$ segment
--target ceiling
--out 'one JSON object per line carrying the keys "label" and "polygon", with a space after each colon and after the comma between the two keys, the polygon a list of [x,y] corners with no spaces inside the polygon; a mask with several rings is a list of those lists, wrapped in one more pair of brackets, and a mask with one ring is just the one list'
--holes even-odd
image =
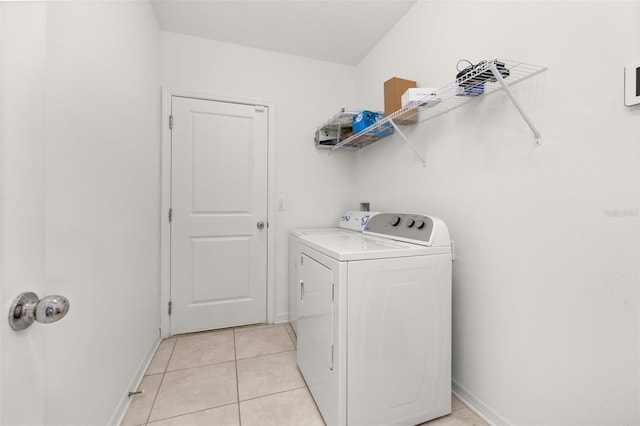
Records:
{"label": "ceiling", "polygon": [[417,0],[247,0],[201,0],[197,1],[183,0],[151,0],[152,4],[162,30],[252,47],[351,65],[356,65],[385,35]]}

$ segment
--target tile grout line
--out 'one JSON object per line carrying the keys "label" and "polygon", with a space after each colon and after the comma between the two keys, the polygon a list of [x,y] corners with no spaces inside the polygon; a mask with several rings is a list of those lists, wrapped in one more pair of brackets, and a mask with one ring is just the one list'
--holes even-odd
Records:
{"label": "tile grout line", "polygon": [[233,362],[236,360],[234,359],[227,359],[229,360],[215,362],[204,364],[195,365],[187,367],[172,370],[168,370],[165,372],[170,373],[184,371],[189,370],[217,365],[226,363]]}
{"label": "tile grout line", "polygon": [[245,358],[237,359],[237,361],[242,361],[249,360],[266,356],[275,355],[290,352],[295,352],[297,348],[292,348],[294,349],[287,349],[276,352],[266,353],[267,354],[256,355]]}
{"label": "tile grout line", "polygon": [[150,424],[152,424],[156,422],[164,421],[177,418],[186,416],[197,413],[201,413],[207,411],[229,406],[238,404],[236,403],[228,403],[228,404],[200,409],[190,412],[179,414],[171,415],[167,417],[161,419],[155,420],[155,421]]}
{"label": "tile grout line", "polygon": [[[172,372],[183,371],[191,369],[198,368],[215,365],[231,362],[235,361],[235,336],[232,331],[229,333],[220,333],[219,336],[226,336],[231,335],[232,337],[234,348],[234,355],[228,359],[224,359],[213,362],[209,362],[202,364],[184,366],[170,370],[168,370],[169,363],[167,366],[167,372]],[[195,340],[194,338],[190,340]]]}
{"label": "tile grout line", "polygon": [[302,384],[302,386],[284,390],[278,391],[271,393],[246,399],[241,402],[244,402],[253,401],[259,399],[285,393],[294,391],[302,389],[308,389],[308,388],[305,383],[303,386]]}
{"label": "tile grout line", "polygon": [[173,355],[174,350],[177,342],[177,338],[173,343],[173,344],[169,358],[165,366],[163,371],[161,380],[152,402],[150,409],[145,422],[146,423],[143,424],[148,425],[150,418],[150,416],[152,412],[156,402],[162,385],[164,381],[168,366]]}
{"label": "tile grout line", "polygon": [[236,331],[234,327],[233,332],[234,354],[234,361],[236,377],[236,387],[237,401],[238,423],[239,426],[242,426],[242,421],[240,409],[239,388],[238,364],[237,356],[236,343]]}
{"label": "tile grout line", "polygon": [[[290,349],[284,349],[284,348],[275,352],[265,353],[241,358],[238,360],[243,360],[255,358],[262,356],[269,355],[277,354],[297,350],[296,344],[291,337],[291,336],[286,329],[286,325],[275,325],[269,328],[285,328],[285,332],[287,335],[289,340],[292,344],[293,347]],[[258,331],[260,330],[262,329],[258,329]],[[243,332],[240,333],[244,333],[244,330]],[[237,355],[236,358],[237,360]]]}
{"label": "tile grout line", "polygon": [[265,329],[272,329],[282,327],[286,327],[286,323],[281,323],[279,324],[264,324],[256,325],[240,326],[233,329],[234,333],[243,333],[262,330]]}
{"label": "tile grout line", "polygon": [[195,340],[200,338],[204,336],[208,336],[227,335],[233,334],[233,330],[220,329],[222,330],[213,330],[198,332],[191,334],[183,334],[175,336],[176,341],[178,340],[182,341],[189,340]]}
{"label": "tile grout line", "polygon": [[[295,341],[292,335],[292,333],[295,334],[292,327],[290,323],[287,323],[288,325],[289,326],[285,325],[285,330],[286,330],[288,335],[293,344],[295,349],[297,350],[297,341]],[[289,328],[291,329],[291,333],[289,332]]]}

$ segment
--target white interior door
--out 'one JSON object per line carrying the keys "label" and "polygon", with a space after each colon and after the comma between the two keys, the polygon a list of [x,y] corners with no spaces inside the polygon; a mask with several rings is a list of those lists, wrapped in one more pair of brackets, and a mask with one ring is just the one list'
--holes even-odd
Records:
{"label": "white interior door", "polygon": [[268,111],[267,107],[179,97],[172,97],[172,153],[171,290],[171,334],[175,334],[262,322],[266,320],[267,246],[267,157]]}
{"label": "white interior door", "polygon": [[0,119],[2,133],[0,137],[0,217],[0,288],[2,312],[0,328],[0,395],[0,425],[42,425],[45,418],[45,357],[52,347],[46,345],[45,328],[34,326],[22,331],[14,331],[9,327],[8,314],[12,301],[22,292],[34,292],[40,297],[45,296],[45,141],[45,111],[42,103],[45,96],[45,68],[42,64],[46,55],[47,6],[40,2],[25,5],[11,2],[0,4],[0,86],[2,104]]}

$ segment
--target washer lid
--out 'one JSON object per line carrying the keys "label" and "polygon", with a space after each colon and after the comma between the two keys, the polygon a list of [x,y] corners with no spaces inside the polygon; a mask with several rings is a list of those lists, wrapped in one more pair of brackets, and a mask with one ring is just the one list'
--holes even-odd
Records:
{"label": "washer lid", "polygon": [[380,213],[377,212],[358,211],[347,211],[342,215],[336,228],[310,228],[294,229],[290,231],[291,234],[296,236],[305,235],[339,234],[349,234],[357,232],[358,233],[362,232],[364,228],[372,217]]}
{"label": "washer lid", "polygon": [[432,248],[421,245],[407,243],[374,236],[355,233],[340,235],[303,235],[299,238],[301,243],[339,261],[349,261],[427,255],[450,252],[448,247],[444,248],[442,247]]}
{"label": "washer lid", "polygon": [[346,229],[336,228],[304,228],[302,229],[294,229],[290,231],[291,234],[296,236],[313,235],[341,235],[359,233],[359,232]]}

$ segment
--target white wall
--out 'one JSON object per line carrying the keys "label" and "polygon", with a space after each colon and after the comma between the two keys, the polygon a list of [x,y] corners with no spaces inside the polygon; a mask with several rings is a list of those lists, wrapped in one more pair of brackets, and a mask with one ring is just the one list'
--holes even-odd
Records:
{"label": "white wall", "polygon": [[[160,130],[159,30],[153,11],[147,2],[55,2],[38,4],[41,21],[33,22],[29,32],[3,25],[3,54],[29,47],[26,74],[2,73],[3,106],[2,122],[13,121],[11,98],[30,108],[21,119],[31,119],[31,127],[15,125],[13,133],[2,133],[3,267],[10,263],[18,238],[3,239],[17,224],[26,230],[33,250],[23,261],[34,260],[35,274],[24,264],[22,272],[28,278],[14,285],[3,276],[2,298],[5,310],[17,291],[32,290],[32,285],[41,286],[38,295],[61,294],[70,299],[70,313],[57,324],[35,325],[19,334],[2,328],[2,424],[51,424],[78,425],[115,423],[125,406],[133,378],[140,374],[159,337],[159,242]],[[27,356],[42,355],[43,367],[26,376],[29,383],[19,381],[16,370],[24,363],[12,352],[20,350]],[[24,89],[8,99],[3,96],[14,87]],[[20,9],[35,6],[23,3],[10,6]],[[40,390],[44,386],[44,401],[37,401]],[[13,214],[23,212],[26,217],[18,219]],[[34,409],[24,408],[32,401]]]}
{"label": "white wall", "polygon": [[326,151],[315,149],[313,140],[316,127],[343,107],[352,107],[355,99],[355,67],[336,64],[161,31],[161,83],[163,87],[193,91],[216,96],[260,99],[275,104],[275,178],[276,196],[284,198],[286,211],[276,212],[275,223],[276,235],[275,320],[280,321],[287,320],[287,236],[291,228],[307,226],[335,226],[340,215],[345,209],[358,207],[358,201],[353,198],[355,191],[353,187],[355,158],[352,152],[335,152],[330,157]]}
{"label": "white wall", "polygon": [[397,135],[383,144],[374,144],[357,153],[358,197],[370,200],[374,209],[423,212],[444,218],[456,243],[457,258],[453,265],[453,373],[455,386],[497,422],[516,424],[639,424],[639,383],[639,173],[640,109],[623,107],[623,65],[640,58],[640,2],[443,2],[419,2],[358,66],[358,101],[374,109],[383,109],[382,82],[393,76],[416,80],[420,86],[439,87],[455,79],[457,59],[476,61],[495,57],[513,59],[550,67],[547,72],[515,87],[515,94],[542,133],[542,147],[533,147],[533,135],[504,94],[497,94],[406,131],[427,160],[425,169]]}

